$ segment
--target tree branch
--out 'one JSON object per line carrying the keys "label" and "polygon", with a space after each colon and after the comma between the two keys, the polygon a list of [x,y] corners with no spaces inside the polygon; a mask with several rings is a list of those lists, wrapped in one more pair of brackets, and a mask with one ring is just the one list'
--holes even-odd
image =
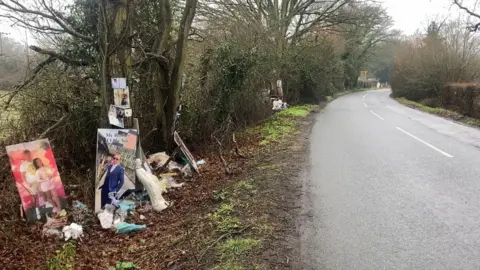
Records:
{"label": "tree branch", "polygon": [[[463,10],[468,14],[471,16],[476,17],[474,18],[480,19],[480,14],[478,14],[472,11],[468,8],[464,6],[457,0],[453,0],[453,2],[459,9]],[[476,23],[476,24],[467,27],[470,31],[475,32],[480,28],[480,23]]]}
{"label": "tree branch", "polygon": [[57,59],[67,64],[74,66],[89,66],[91,63],[87,61],[79,60],[72,59],[66,56],[50,50],[44,49],[41,48],[33,45],[32,44],[29,48],[34,51],[41,54],[48,55]]}
{"label": "tree branch", "polygon": [[46,137],[48,134],[49,133],[58,127],[59,127],[66,122],[70,115],[71,114],[67,113],[59,119],[56,123],[45,130],[38,138],[38,139],[42,139]]}
{"label": "tree branch", "polygon": [[37,10],[30,9],[23,5],[17,0],[10,0],[10,4],[3,0],[0,0],[0,6],[2,6],[13,12],[23,14],[36,15],[53,21],[57,24],[67,33],[78,38],[91,42],[94,40],[90,37],[78,32],[71,28],[66,21],[62,20],[57,14],[59,12],[54,12],[52,8],[47,6],[45,2],[42,1],[45,7],[50,14]]}

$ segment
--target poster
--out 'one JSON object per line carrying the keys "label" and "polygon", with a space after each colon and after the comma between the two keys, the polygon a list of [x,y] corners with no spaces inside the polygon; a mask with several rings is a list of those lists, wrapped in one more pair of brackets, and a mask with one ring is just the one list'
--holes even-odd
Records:
{"label": "poster", "polygon": [[114,105],[116,106],[120,106],[126,108],[130,108],[130,96],[128,87],[125,88],[113,89],[114,93]]}
{"label": "poster", "polygon": [[114,105],[110,105],[108,116],[110,124],[121,128],[124,128],[124,120],[126,116],[125,108],[119,107]]}
{"label": "poster", "polygon": [[136,130],[122,129],[98,129],[97,136],[96,168],[95,187],[95,212],[100,211],[106,203],[111,203],[109,193],[113,194],[116,193],[116,198],[120,198],[124,193],[135,189],[135,157],[138,134]]}
{"label": "poster", "polygon": [[47,138],[35,141],[8,146],[6,148],[15,181],[26,216],[27,222],[34,222],[38,220],[46,221],[46,214],[56,213],[67,206],[67,199],[50,143]]}
{"label": "poster", "polygon": [[111,78],[111,85],[113,89],[125,88],[127,87],[126,82],[126,78]]}

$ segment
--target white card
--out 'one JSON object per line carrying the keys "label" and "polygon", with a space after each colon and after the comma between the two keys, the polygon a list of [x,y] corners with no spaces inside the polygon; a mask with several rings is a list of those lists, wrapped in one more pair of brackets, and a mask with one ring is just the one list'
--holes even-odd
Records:
{"label": "white card", "polygon": [[111,78],[111,84],[113,89],[126,88],[126,78]]}

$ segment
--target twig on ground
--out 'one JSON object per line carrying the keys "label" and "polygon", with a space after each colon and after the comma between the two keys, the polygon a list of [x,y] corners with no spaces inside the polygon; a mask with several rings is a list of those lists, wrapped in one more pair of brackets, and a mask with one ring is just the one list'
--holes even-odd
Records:
{"label": "twig on ground", "polygon": [[[186,238],[188,242],[191,253],[197,265],[199,264],[199,261],[196,255],[195,254],[193,247],[193,245],[190,233],[189,226],[184,222],[184,218],[180,217],[173,208],[172,210],[171,208],[172,213],[182,222],[182,226],[185,228],[186,232]],[[188,216],[190,215],[185,215]]]}
{"label": "twig on ground", "polygon": [[201,253],[199,257],[198,262],[202,262],[201,261],[207,252],[219,242],[223,239],[231,235],[239,234],[250,228],[252,225],[251,223],[240,230],[236,231],[229,232],[222,235],[214,241]]}
{"label": "twig on ground", "polygon": [[232,133],[232,141],[234,142],[235,146],[235,152],[238,156],[242,158],[246,158],[245,156],[240,153],[238,144],[236,140],[235,133]]}
{"label": "twig on ground", "polygon": [[214,136],[213,135],[211,136],[215,139],[219,146],[218,151],[219,158],[221,159],[223,166],[224,164],[225,171],[227,175],[231,175],[232,173],[228,165],[228,164],[224,158],[222,152],[222,145],[220,141]]}

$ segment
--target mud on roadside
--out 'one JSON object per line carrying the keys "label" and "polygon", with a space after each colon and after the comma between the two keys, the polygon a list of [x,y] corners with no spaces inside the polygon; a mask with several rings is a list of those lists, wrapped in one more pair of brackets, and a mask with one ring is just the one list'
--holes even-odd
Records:
{"label": "mud on roadside", "polygon": [[[298,223],[302,205],[302,187],[303,179],[298,179],[305,176],[308,164],[308,152],[309,136],[318,108],[302,119],[297,120],[296,131],[273,144],[263,148],[255,159],[249,162],[244,178],[228,189],[232,197],[226,199],[227,203],[232,204],[236,215],[248,229],[221,242],[235,244],[231,239],[245,239],[254,240],[252,249],[242,253],[241,249],[246,247],[239,242],[237,247],[240,251],[233,254],[228,254],[229,250],[222,248],[222,244],[218,244],[216,251],[210,254],[213,259],[206,268],[210,269],[215,266],[219,269],[297,269],[301,265],[300,242]],[[245,189],[245,185],[238,185],[243,181],[249,182],[249,188]],[[222,209],[222,202],[218,208]]]}

